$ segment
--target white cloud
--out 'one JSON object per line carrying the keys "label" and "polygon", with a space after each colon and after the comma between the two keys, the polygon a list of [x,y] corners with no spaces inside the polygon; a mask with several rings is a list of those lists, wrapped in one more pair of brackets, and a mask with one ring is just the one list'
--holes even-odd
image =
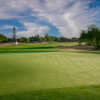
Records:
{"label": "white cloud", "polygon": [[[0,30],[2,30],[13,29],[14,26],[10,25],[5,25],[1,27],[0,26]],[[18,27],[15,28],[18,29]]]}
{"label": "white cloud", "polygon": [[49,30],[50,28],[47,26],[42,26],[38,24],[27,22],[25,22],[24,25],[26,28],[26,30],[21,32],[17,32],[17,36],[20,37],[28,37],[37,35],[37,34],[42,36],[42,35],[46,34]]}
{"label": "white cloud", "polygon": [[[96,23],[96,20],[99,20],[98,14],[99,16],[100,7],[96,8],[93,8],[89,9],[88,7],[88,3],[92,2],[92,0],[0,0],[0,19],[4,19],[15,18],[20,21],[26,19],[24,18],[28,16],[28,19],[30,16],[34,16],[39,18],[40,20],[49,22],[51,24],[55,26],[59,31],[62,36],[70,37],[79,36],[79,34],[80,30],[84,28],[88,25],[94,23]],[[34,23],[28,23],[28,25],[24,24],[27,22],[25,21],[24,20],[22,24],[27,27],[27,31],[19,32],[22,34],[23,32],[23,35],[27,33],[28,34],[33,34],[31,33],[35,32],[43,34],[43,32],[44,30],[44,33],[47,28],[47,25],[46,28],[43,26],[39,26],[37,29],[38,25],[37,25]],[[18,14],[23,12],[23,13],[27,12],[28,8],[29,10],[30,8],[31,12],[24,16]],[[42,27],[44,29],[43,29],[39,28]],[[41,30],[42,30],[42,32],[40,31]],[[35,29],[36,31],[34,31]]]}

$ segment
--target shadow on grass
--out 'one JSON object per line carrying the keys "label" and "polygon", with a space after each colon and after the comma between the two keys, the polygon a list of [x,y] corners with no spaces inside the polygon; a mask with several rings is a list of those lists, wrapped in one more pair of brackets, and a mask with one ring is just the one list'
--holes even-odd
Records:
{"label": "shadow on grass", "polygon": [[54,52],[58,52],[55,50],[50,51],[48,50],[43,50],[39,51],[0,51],[1,55],[3,53],[41,53]]}
{"label": "shadow on grass", "polygon": [[[51,49],[55,48],[51,46],[48,46],[44,47],[37,47],[25,48],[21,48],[23,49]],[[20,48],[16,48],[19,49],[20,49]]]}
{"label": "shadow on grass", "polygon": [[38,53],[51,52],[57,52],[56,48],[55,50],[54,47],[50,46],[46,46],[48,47],[28,47],[30,48],[26,47],[28,48],[23,47],[17,48],[18,47],[12,48],[2,48],[0,49],[0,53]]}
{"label": "shadow on grass", "polygon": [[2,95],[0,96],[0,100],[100,100],[100,86],[88,86],[84,87],[80,87],[68,88],[54,89],[42,90],[38,91],[34,91],[19,93],[7,95]]}
{"label": "shadow on grass", "polygon": [[37,46],[33,47],[16,47],[4,48],[0,48],[2,50],[6,50],[4,49],[9,50],[14,50],[21,49],[24,50],[22,49],[27,50],[34,49],[32,50],[37,49],[53,49],[55,47],[49,46],[42,46],[38,47],[40,46],[36,47]]}

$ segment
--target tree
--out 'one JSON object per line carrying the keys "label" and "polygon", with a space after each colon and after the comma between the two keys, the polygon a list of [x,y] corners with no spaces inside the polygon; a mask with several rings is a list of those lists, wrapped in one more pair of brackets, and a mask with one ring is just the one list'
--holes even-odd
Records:
{"label": "tree", "polygon": [[79,42],[80,46],[82,42],[86,42],[87,38],[87,35],[85,31],[83,30],[82,30],[80,35]]}
{"label": "tree", "polygon": [[51,41],[51,38],[47,33],[44,38],[45,38],[46,41]]}
{"label": "tree", "polygon": [[8,38],[4,35],[1,33],[0,34],[0,42],[2,43],[3,42],[7,42],[8,40]]}
{"label": "tree", "polygon": [[58,40],[60,42],[70,42],[72,40],[65,37],[59,37]]}
{"label": "tree", "polygon": [[55,40],[55,37],[53,36],[51,36],[47,34],[44,36],[44,40],[50,42]]}
{"label": "tree", "polygon": [[28,43],[29,41],[30,40],[25,37],[22,37],[18,39],[20,43],[21,42],[24,43]]}
{"label": "tree", "polygon": [[80,41],[83,42],[83,41],[87,43],[88,45],[92,45],[98,47],[96,48],[100,48],[100,30],[97,26],[93,25],[89,26],[89,27],[87,31],[82,31],[80,38]]}
{"label": "tree", "polygon": [[46,41],[45,37],[40,37],[40,42],[45,42]]}

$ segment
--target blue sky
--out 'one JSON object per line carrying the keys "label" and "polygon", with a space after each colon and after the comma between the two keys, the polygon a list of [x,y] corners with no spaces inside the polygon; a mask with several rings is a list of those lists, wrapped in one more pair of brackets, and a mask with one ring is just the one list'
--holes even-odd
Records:
{"label": "blue sky", "polygon": [[42,36],[48,33],[48,34],[56,36],[64,36],[69,38],[73,37],[77,37],[80,35],[80,31],[83,29],[86,29],[88,25],[95,24],[99,27],[100,27],[100,0],[0,0],[0,32],[1,32],[6,35],[11,36],[12,36],[12,27],[15,26],[17,27],[17,37],[22,37],[20,36],[27,37],[33,36],[38,34]]}

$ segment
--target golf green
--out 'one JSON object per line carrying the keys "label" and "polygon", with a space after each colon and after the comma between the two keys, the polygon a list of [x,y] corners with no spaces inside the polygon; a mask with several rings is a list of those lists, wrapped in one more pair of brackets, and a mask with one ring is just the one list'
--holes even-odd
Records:
{"label": "golf green", "polygon": [[[63,91],[64,88],[64,93],[62,91],[61,93],[67,96],[63,99],[65,100],[68,96],[65,93],[68,93],[68,90],[74,93],[72,95],[78,91],[78,87],[85,87],[85,90],[88,91],[88,87],[90,90],[89,89],[91,95],[90,96],[90,97],[94,96],[92,92],[92,95],[91,92],[95,91],[95,95],[97,95],[99,91],[94,89],[95,87],[100,85],[100,56],[99,54],[89,53],[83,53],[64,51],[57,51],[56,49],[52,48],[40,48],[39,50],[43,49],[41,50],[44,52],[34,52],[34,50],[32,48],[31,51],[33,50],[33,52],[7,52],[0,53],[0,92],[1,100],[33,100],[32,98],[36,95],[34,95],[32,96],[32,91],[40,91],[40,93],[42,93],[41,91],[48,91],[43,94],[46,95],[50,89],[50,91],[53,91],[49,93],[55,94],[58,90]],[[26,99],[26,97],[23,99],[20,98],[21,97],[21,93],[26,93],[27,96],[27,92],[29,93],[28,96],[31,94],[31,97],[29,97]],[[47,99],[35,98],[33,99],[36,100],[50,100],[50,97],[53,97],[51,96],[50,95],[48,99]],[[61,95],[58,92],[57,96],[58,94],[59,99],[54,99],[57,100],[63,100]],[[12,94],[16,96],[14,97],[20,97],[18,98],[20,99],[16,99],[13,97],[7,96]],[[91,90],[91,86],[94,86],[93,91]],[[92,100],[100,100],[96,98]],[[91,100],[86,98],[86,99],[83,100]],[[65,92],[66,90],[67,89],[68,89],[67,92]],[[80,95],[76,97],[81,97]],[[86,95],[84,94],[83,98]],[[16,47],[14,50],[16,49],[16,51],[17,51]],[[73,99],[69,99],[67,100],[71,100]],[[84,99],[80,99],[78,100],[82,100]],[[18,96],[15,95],[19,94]],[[45,96],[47,98],[48,96],[47,94],[47,97]],[[99,87],[98,88],[100,91]],[[82,92],[83,93],[85,93],[85,92]],[[87,93],[89,93],[89,92],[86,92]]]}

